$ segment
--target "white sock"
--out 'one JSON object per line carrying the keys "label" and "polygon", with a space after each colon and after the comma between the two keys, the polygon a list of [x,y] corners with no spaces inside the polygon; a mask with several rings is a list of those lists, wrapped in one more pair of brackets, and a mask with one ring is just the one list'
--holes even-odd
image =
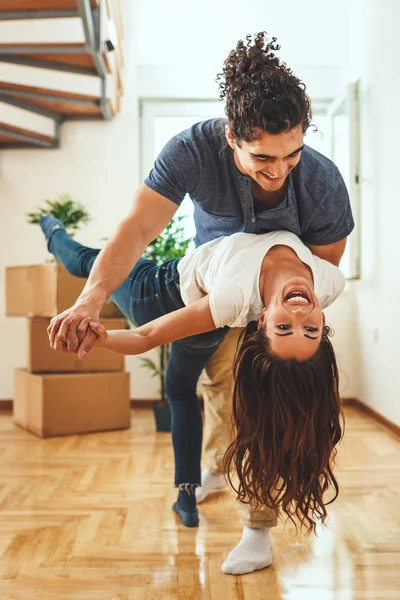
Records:
{"label": "white sock", "polygon": [[271,565],[272,561],[271,545],[270,528],[256,528],[244,527],[241,540],[237,546],[232,550],[222,566],[222,571],[227,574],[240,575],[262,569]]}
{"label": "white sock", "polygon": [[201,474],[201,487],[196,488],[196,500],[198,504],[204,501],[211,491],[222,489],[227,487],[227,482],[223,474],[218,473],[214,473],[208,469],[204,469]]}

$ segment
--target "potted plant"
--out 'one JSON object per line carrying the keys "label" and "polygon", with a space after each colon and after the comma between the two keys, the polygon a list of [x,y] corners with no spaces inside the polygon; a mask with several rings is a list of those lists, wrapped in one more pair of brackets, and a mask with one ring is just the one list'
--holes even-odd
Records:
{"label": "potted plant", "polygon": [[38,207],[36,211],[27,214],[28,219],[28,223],[35,224],[39,224],[40,218],[46,215],[50,215],[60,220],[63,224],[68,234],[73,237],[75,233],[83,224],[86,224],[92,219],[83,204],[73,201],[70,195],[66,194],[59,195],[57,200],[44,200],[45,206],[44,208]]}
{"label": "potted plant", "polygon": [[[150,259],[160,265],[169,260],[182,257],[186,252],[190,244],[191,240],[186,238],[182,221],[183,217],[180,216],[173,219],[159,236],[148,245],[144,253],[145,257]],[[155,417],[157,431],[171,432],[171,416],[166,394],[165,383],[166,372],[170,349],[170,345],[166,344],[158,347],[159,357],[159,364],[148,358],[141,358],[142,365],[147,368],[152,372],[152,376],[157,376],[160,380],[160,391],[161,397],[159,401],[153,404],[153,409]]]}

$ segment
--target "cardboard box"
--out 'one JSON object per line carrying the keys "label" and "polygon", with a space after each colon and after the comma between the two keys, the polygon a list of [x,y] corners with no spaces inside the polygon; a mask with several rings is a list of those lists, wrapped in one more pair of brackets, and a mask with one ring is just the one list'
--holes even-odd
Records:
{"label": "cardboard box", "polygon": [[[72,354],[57,352],[50,348],[47,331],[51,319],[40,317],[35,317],[27,319],[28,333],[28,371],[35,373],[56,372],[97,372],[101,371],[108,372],[124,370],[125,359],[124,355],[114,353],[98,348],[93,348],[84,360],[80,360],[76,355]],[[102,319],[102,323],[106,329],[126,329],[126,319]]]}
{"label": "cardboard box", "polygon": [[129,374],[125,372],[114,373],[78,374],[33,374],[23,369],[15,369],[15,388],[13,408],[15,423],[40,437],[50,437],[129,428],[130,422]]}
{"label": "cardboard box", "polygon": [[[80,294],[87,280],[70,275],[58,262],[37,265],[6,267],[6,316],[20,316],[33,317],[38,316],[52,318],[73,305]],[[108,300],[100,316],[122,318],[122,313],[114,303]]]}

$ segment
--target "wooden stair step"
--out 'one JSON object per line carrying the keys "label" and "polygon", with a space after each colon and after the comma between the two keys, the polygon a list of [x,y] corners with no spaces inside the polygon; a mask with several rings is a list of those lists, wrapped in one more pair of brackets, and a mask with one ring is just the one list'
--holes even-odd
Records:
{"label": "wooden stair step", "polygon": [[[77,5],[76,0],[1,0],[0,12],[22,12],[29,11],[52,10],[68,10],[75,9]],[[99,4],[99,0],[91,0],[91,5],[96,8]]]}
{"label": "wooden stair step", "polygon": [[[95,97],[85,96],[78,94],[71,94],[64,92],[53,92],[45,89],[14,85],[0,86],[0,98],[3,93],[4,98],[9,98],[28,103],[34,107],[39,107],[56,113],[65,119],[70,119],[75,117],[80,118],[87,117],[91,119],[97,117],[102,119],[103,115],[100,100]],[[116,106],[111,102],[110,107],[113,113],[116,113]]]}
{"label": "wooden stair step", "polygon": [[21,45],[43,45],[47,44],[52,45],[85,44],[85,33],[81,17],[77,14],[76,16],[60,18],[10,19],[0,19],[0,48],[17,47]]}
{"label": "wooden stair step", "polygon": [[[38,88],[53,93],[74,97],[78,97],[99,99],[102,95],[102,82],[101,78],[95,75],[72,72],[67,72],[51,69],[43,69],[38,67],[2,62],[0,60],[0,87],[7,87],[11,85],[16,85],[26,89],[31,89]],[[115,74],[106,75],[106,92],[108,96],[112,97],[117,86],[118,82]]]}
{"label": "wooden stair step", "polygon": [[[36,54],[12,53],[0,56],[3,62],[28,66],[78,73],[97,76],[98,74],[93,56],[90,53],[83,52],[71,54],[41,53]],[[104,63],[108,74],[112,73],[112,69],[110,63],[108,53],[104,52],[102,55]]]}
{"label": "wooden stair step", "polygon": [[0,95],[6,92],[15,92],[15,96],[28,97],[28,95],[37,93],[50,98],[56,97],[62,99],[78,100],[87,101],[98,101],[98,97],[94,95],[89,95],[69,92],[58,90],[57,91],[39,87],[8,83],[4,81],[0,83]]}
{"label": "wooden stair step", "polygon": [[[92,69],[94,73],[96,73],[93,58],[90,54],[84,52],[77,54],[46,54],[24,55],[20,57],[33,58],[54,64],[59,63],[62,65],[68,65],[85,68]],[[104,51],[103,58],[108,65],[108,55]],[[110,71],[109,66],[108,69]]]}
{"label": "wooden stair step", "polygon": [[48,48],[51,53],[54,53],[57,48],[59,47],[60,53],[73,55],[79,53],[85,53],[85,48],[84,43],[42,43],[32,44],[28,43],[6,44],[0,42],[0,49],[5,49],[7,54],[17,53],[20,54],[26,54],[28,53],[33,55],[46,53],[46,48]]}
{"label": "wooden stair step", "polygon": [[55,137],[53,137],[33,132],[29,130],[13,126],[0,122],[0,147],[20,146],[33,147],[39,146],[40,147],[57,147],[58,143]]}
{"label": "wooden stair step", "polygon": [[71,117],[72,115],[83,116],[101,116],[101,109],[98,101],[97,100],[90,104],[89,102],[85,104],[74,102],[68,98],[48,99],[44,98],[29,99],[29,104],[54,111],[64,117]]}

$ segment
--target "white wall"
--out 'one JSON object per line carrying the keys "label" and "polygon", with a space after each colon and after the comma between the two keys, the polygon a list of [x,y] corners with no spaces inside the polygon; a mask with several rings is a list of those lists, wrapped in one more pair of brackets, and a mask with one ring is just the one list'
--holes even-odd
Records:
{"label": "white wall", "polygon": [[[222,60],[220,65],[204,63],[199,70],[189,70],[183,67],[184,72],[182,76],[182,66],[172,65],[152,65],[142,64],[138,66],[138,95],[143,98],[173,98],[218,99],[218,85],[215,81],[217,73],[221,70]],[[344,67],[332,66],[293,66],[294,73],[307,85],[307,92],[313,99],[330,99],[334,98],[343,91],[345,85],[344,80]],[[228,51],[231,46],[227,45]]]}
{"label": "white wall", "polygon": [[306,84],[308,91],[313,98],[335,97],[345,86],[344,74],[349,52],[349,46],[341,41],[351,37],[351,23],[342,16],[349,9],[347,0],[336,0],[335,5],[314,0],[277,2],[273,0],[251,0],[245,5],[242,0],[205,0],[197,4],[183,0],[152,0],[137,0],[137,15],[140,26],[138,30],[138,77],[139,95],[143,97],[168,97],[217,98],[219,85],[214,80],[230,50],[236,46],[236,42],[248,35],[265,29],[270,37],[276,36],[281,47],[280,56]]}
{"label": "white wall", "polygon": [[355,316],[357,331],[355,350],[359,371],[359,384],[358,397],[364,402],[393,422],[400,425],[400,404],[399,351],[400,325],[398,317],[400,286],[400,272],[398,258],[400,251],[400,237],[399,232],[400,212],[399,153],[400,125],[399,117],[400,77],[398,62],[400,51],[400,40],[398,33],[400,22],[400,3],[396,0],[353,0],[352,7],[354,11],[356,57],[349,70],[350,77],[361,79],[361,131],[362,203],[361,226],[362,252],[362,279],[354,287]]}
{"label": "white wall", "polygon": [[348,11],[348,0],[336,0],[335,5],[317,0],[287,0],[280,2],[273,0],[250,0],[245,4],[240,0],[203,0],[198,4],[184,0],[151,0],[137,0],[137,18],[140,25],[138,32],[138,65],[181,65],[186,77],[191,71],[200,72],[204,66],[213,65],[216,74],[231,48],[246,35],[266,30],[270,36],[276,36],[282,47],[282,57],[290,65],[300,65],[316,67],[344,66],[348,59],[349,47],[345,42],[347,36],[351,31],[351,25],[344,16]]}
{"label": "white wall", "polygon": [[[0,327],[2,342],[0,346],[0,399],[13,398],[13,372],[15,367],[26,367],[26,323],[24,318],[4,318],[4,270],[7,265],[17,265],[41,263],[49,258],[39,226],[27,225],[25,214],[47,198],[54,199],[58,194],[66,192],[76,199],[86,204],[94,220],[75,237],[78,241],[96,247],[102,246],[101,238],[108,237],[117,224],[126,214],[129,209],[133,192],[138,183],[138,149],[137,142],[138,122],[135,43],[134,15],[127,2],[125,12],[125,48],[126,64],[124,80],[125,90],[121,112],[112,122],[72,122],[63,124],[61,148],[56,150],[5,150],[0,153],[0,202],[2,218],[2,230],[0,239]],[[134,357],[127,357],[126,362],[127,369],[131,371],[131,394],[133,398],[157,398],[158,381],[149,378],[147,370],[137,368],[138,360]]]}
{"label": "white wall", "polygon": [[340,378],[340,393],[342,398],[358,398],[359,384],[358,364],[356,358],[355,346],[357,332],[356,332],[354,315],[355,311],[355,301],[353,289],[354,285],[353,282],[347,282],[345,290],[341,296],[325,311],[327,325],[333,329],[334,334],[331,339],[336,355]]}

